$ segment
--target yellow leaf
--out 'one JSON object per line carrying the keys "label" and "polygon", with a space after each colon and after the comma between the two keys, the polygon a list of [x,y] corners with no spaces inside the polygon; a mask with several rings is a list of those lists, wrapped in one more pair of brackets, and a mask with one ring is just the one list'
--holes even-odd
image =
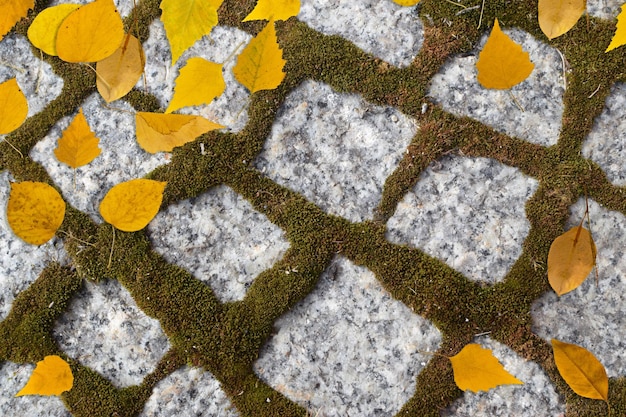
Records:
{"label": "yellow leaf", "polygon": [[507,372],[492,354],[491,350],[483,348],[477,344],[468,344],[456,355],[450,358],[453,370],[455,383],[462,390],[469,390],[475,392],[482,391],[486,391],[497,386],[507,384],[522,384],[524,383]]}
{"label": "yellow leaf", "polygon": [[508,89],[528,78],[535,65],[530,61],[528,53],[523,51],[521,46],[513,41],[505,34],[501,31],[497,18],[491,33],[479,56],[476,66],[478,73],[477,79],[483,87],[493,89]]}
{"label": "yellow leaf", "polygon": [[243,20],[245,22],[255,20],[272,20],[276,21],[281,20],[286,20],[293,16],[295,16],[299,13],[300,7],[300,0],[259,0],[252,12]]}
{"label": "yellow leaf", "polygon": [[71,167],[74,168],[87,164],[99,155],[101,151],[98,146],[99,140],[91,130],[85,118],[81,108],[76,116],[64,132],[58,142],[58,146],[54,151],[55,155],[59,161],[65,163]]}
{"label": "yellow leaf", "polygon": [[16,235],[28,243],[35,245],[41,245],[51,239],[63,222],[65,211],[65,202],[56,190],[48,184],[37,182],[12,183],[7,209],[7,221]]}
{"label": "yellow leaf", "polygon": [[262,90],[274,89],[279,86],[285,76],[283,69],[286,62],[282,57],[282,51],[278,45],[274,24],[271,19],[264,29],[254,38],[250,42],[238,57],[237,62],[233,70],[236,79],[248,89],[252,93]]}
{"label": "yellow leaf", "polygon": [[165,113],[169,113],[183,107],[210,103],[214,99],[223,93],[225,89],[225,84],[222,72],[222,64],[217,64],[198,57],[193,57],[188,60],[185,66],[181,68],[180,72],[175,82],[174,94]]}
{"label": "yellow leaf", "polygon": [[392,0],[396,3],[402,6],[413,6],[417,4],[421,0]]}
{"label": "yellow leaf", "polygon": [[97,87],[99,92],[106,102],[111,102],[120,98],[127,94],[135,85],[143,73],[145,62],[145,55],[140,41],[132,35],[127,34],[122,44],[112,55],[98,62],[96,66],[97,78]]}
{"label": "yellow leaf", "polygon": [[0,40],[12,29],[14,25],[27,15],[28,10],[34,8],[34,0],[0,0]]}
{"label": "yellow leaf", "polygon": [[166,183],[152,180],[142,179],[134,179],[117,185],[111,188],[102,201],[100,205],[100,213],[104,219],[118,229],[127,232],[133,232],[143,229],[157,214],[161,204]]}
{"label": "yellow leaf", "polygon": [[138,112],[136,115],[136,134],[139,145],[148,152],[153,153],[164,151],[168,152],[193,140],[200,135],[212,130],[224,128],[224,126],[212,122],[199,116],[189,115]]}
{"label": "yellow leaf", "polygon": [[43,361],[38,362],[28,382],[16,395],[16,397],[26,395],[41,395],[46,396],[55,395],[59,395],[64,392],[72,389],[74,379],[69,364],[57,355],[50,355],[45,357]]}
{"label": "yellow leaf", "polygon": [[61,4],[56,6],[50,7],[42,11],[37,15],[28,29],[27,36],[31,43],[36,47],[40,49],[49,55],[53,56],[57,56],[56,47],[56,40],[58,32],[62,22],[74,11],[81,5],[79,4]]}
{"label": "yellow leaf", "polygon": [[585,280],[595,264],[596,248],[595,244],[588,230],[579,225],[569,230],[555,239],[552,244],[548,256],[548,278],[551,286],[559,296],[575,289]]}
{"label": "yellow leaf", "polygon": [[18,128],[24,121],[28,112],[28,103],[23,93],[20,89],[15,78],[12,78],[0,84],[0,134],[7,134]]}
{"label": "yellow leaf", "polygon": [[124,36],[123,23],[119,14],[112,0],[95,0],[95,1],[80,7],[68,15],[62,22],[58,30],[56,40],[56,48],[59,58],[68,62],[97,62],[113,54],[121,44]]}
{"label": "yellow leaf", "polygon": [[586,9],[586,0],[538,0],[538,19],[541,30],[549,39],[553,39],[569,31],[576,23]]}
{"label": "yellow leaf", "polygon": [[597,399],[608,401],[608,378],[604,367],[591,352],[579,346],[552,339],[552,343],[555,362],[559,372],[565,381],[575,393],[586,398]]}
{"label": "yellow leaf", "polygon": [[626,4],[621,6],[621,11],[617,17],[616,31],[610,43],[605,52],[607,52],[625,44],[626,44]]}
{"label": "yellow leaf", "polygon": [[176,62],[181,55],[198,40],[204,36],[209,35],[214,26],[218,24],[218,17],[217,10],[224,0],[162,0],[160,7],[162,11],[161,20],[163,23],[170,46],[172,58],[172,65]]}

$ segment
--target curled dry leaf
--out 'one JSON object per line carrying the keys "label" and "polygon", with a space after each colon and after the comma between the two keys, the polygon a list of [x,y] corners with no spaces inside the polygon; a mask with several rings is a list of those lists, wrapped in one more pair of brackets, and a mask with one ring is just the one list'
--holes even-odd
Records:
{"label": "curled dry leaf", "polygon": [[0,14],[0,40],[12,29],[14,25],[27,16],[28,11],[34,7],[35,1],[33,0],[5,0],[0,3],[2,10]]}
{"label": "curled dry leaf", "polygon": [[74,168],[87,164],[97,157],[101,151],[98,145],[100,141],[91,130],[85,118],[81,108],[76,116],[64,132],[58,142],[58,147],[53,151],[58,160]]}
{"label": "curled dry leaf", "polygon": [[491,350],[484,348],[477,344],[468,344],[456,355],[449,358],[452,364],[455,383],[462,390],[469,390],[475,392],[482,391],[486,391],[497,386],[507,384],[523,384],[523,382],[508,373],[493,355]]}
{"label": "curled dry leaf", "polygon": [[262,90],[269,90],[277,88],[285,77],[283,69],[286,62],[282,57],[282,51],[278,43],[273,21],[271,19],[264,29],[254,38],[249,43],[239,56],[233,71],[235,78],[242,84],[252,93]]}
{"label": "curled dry leaf", "polygon": [[224,126],[217,124],[199,116],[192,115],[166,114],[142,112],[136,113],[136,135],[139,145],[148,152],[152,153],[172,151],[176,147],[181,146],[193,140],[200,135],[212,130],[224,128]]}
{"label": "curled dry leaf", "polygon": [[16,395],[16,397],[27,395],[41,395],[46,396],[55,395],[59,395],[64,392],[72,389],[74,378],[70,367],[68,363],[60,357],[56,355],[50,355],[45,357],[43,361],[38,362],[28,382]]}
{"label": "curled dry leaf", "polygon": [[12,78],[0,84],[0,134],[7,134],[18,128],[25,121],[28,111],[28,103],[23,93],[20,89],[16,79]]}
{"label": "curled dry leaf", "polygon": [[104,219],[118,229],[127,232],[133,232],[143,229],[157,214],[161,204],[166,183],[147,179],[135,179],[122,183],[118,184],[111,188],[102,201],[100,205],[100,213]]}
{"label": "curled dry leaf", "polygon": [[534,68],[534,64],[530,61],[529,54],[523,51],[521,46],[508,37],[500,28],[498,20],[496,18],[494,26],[490,35],[479,56],[476,66],[478,73],[477,78],[479,82],[483,87],[493,89],[508,89],[525,80],[530,74]]}
{"label": "curled dry leaf", "polygon": [[541,30],[549,39],[553,39],[567,32],[575,25],[586,9],[586,0],[538,0],[538,19]]}
{"label": "curled dry leaf", "polygon": [[62,22],[74,11],[80,7],[80,4],[62,4],[44,9],[34,19],[27,32],[28,38],[33,45],[49,55],[53,56],[57,56],[56,47],[56,40],[58,32]]}
{"label": "curled dry leaf", "polygon": [[51,239],[63,222],[66,205],[59,193],[52,187],[46,183],[24,181],[20,183],[12,183],[7,209],[7,220],[11,228],[16,235],[28,243],[35,245],[41,245]]}
{"label": "curled dry leaf", "polygon": [[163,23],[170,46],[172,58],[172,65],[177,61],[182,54],[198,40],[204,36],[209,35],[211,31],[218,23],[218,17],[217,10],[224,0],[162,0],[160,6],[162,11],[161,20]]}
{"label": "curled dry leaf", "polygon": [[170,113],[183,107],[205,104],[209,103],[222,94],[226,87],[222,72],[222,65],[208,61],[199,57],[195,57],[189,59],[184,67],[182,67],[178,76],[175,82],[174,94],[165,113]]}
{"label": "curled dry leaf", "polygon": [[69,62],[97,62],[113,54],[121,44],[124,36],[123,23],[119,14],[112,0],[97,0],[80,7],[68,15],[62,22],[58,30],[56,40],[56,51],[60,59]]}
{"label": "curled dry leaf", "polygon": [[145,62],[145,55],[140,41],[135,37],[126,33],[124,40],[118,49],[110,56],[98,62],[96,66],[97,78],[97,89],[105,101],[109,103],[124,96],[132,89],[139,79],[144,70]]}
{"label": "curled dry leaf", "polygon": [[591,352],[579,346],[552,339],[552,343],[555,362],[559,372],[565,381],[575,393],[586,398],[597,399],[608,401],[608,378],[604,367]]}
{"label": "curled dry leaf", "polygon": [[551,286],[559,296],[575,289],[582,284],[593,268],[595,261],[597,250],[589,231],[580,225],[569,230],[555,239],[550,248],[548,256],[548,278]]}
{"label": "curled dry leaf", "polygon": [[243,22],[257,20],[272,20],[276,21],[289,19],[289,18],[298,14],[300,9],[300,0],[259,0],[251,13],[244,18]]}

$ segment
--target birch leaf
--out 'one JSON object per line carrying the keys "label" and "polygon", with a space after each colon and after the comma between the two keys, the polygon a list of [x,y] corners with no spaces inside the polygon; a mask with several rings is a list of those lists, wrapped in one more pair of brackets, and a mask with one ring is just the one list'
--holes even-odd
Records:
{"label": "birch leaf", "polygon": [[575,393],[583,397],[608,401],[608,378],[604,367],[591,352],[579,346],[552,339],[552,343],[555,362],[559,372],[565,381]]}
{"label": "birch leaf", "polygon": [[160,7],[162,11],[161,20],[163,23],[170,46],[172,58],[172,65],[177,61],[182,54],[198,40],[204,36],[209,35],[211,31],[218,23],[218,17],[217,10],[220,6],[223,0],[162,0]]}
{"label": "birch leaf", "polygon": [[244,18],[243,22],[257,20],[272,20],[276,21],[289,19],[289,18],[298,14],[300,9],[300,0],[259,0],[251,13]]}
{"label": "birch leaf", "polygon": [[98,62],[96,66],[97,78],[97,88],[104,100],[108,103],[118,99],[124,96],[132,89],[139,79],[144,70],[145,62],[145,55],[140,41],[134,36],[127,34],[124,40],[118,49],[110,56]]}
{"label": "birch leaf", "polygon": [[396,3],[402,6],[413,6],[417,4],[421,0],[392,0]]}
{"label": "birch leaf", "polygon": [[26,98],[20,89],[16,79],[12,78],[0,84],[0,134],[7,134],[18,128],[25,121],[28,111],[28,103]]}
{"label": "birch leaf", "polygon": [[482,391],[486,391],[497,386],[507,384],[524,384],[519,380],[506,371],[489,349],[483,348],[477,344],[468,344],[456,355],[449,358],[452,364],[455,383],[463,391],[469,390],[475,392]]}
{"label": "birch leaf", "polygon": [[11,228],[16,235],[28,243],[35,245],[41,245],[51,239],[63,222],[66,206],[64,200],[54,188],[45,183],[24,181],[20,183],[12,183],[7,209],[7,220]]}
{"label": "birch leaf", "polygon": [[23,18],[27,16],[28,11],[34,7],[34,0],[2,0],[0,3],[0,8],[2,11],[0,14],[0,40]]}
{"label": "birch leaf", "polygon": [[17,397],[25,395],[40,395],[44,396],[59,395],[64,392],[72,389],[74,378],[68,363],[60,357],[56,355],[50,355],[45,357],[43,361],[38,362],[28,382],[15,396]]}
{"label": "birch leaf", "polygon": [[147,179],[136,179],[118,184],[111,188],[102,201],[100,205],[100,213],[104,220],[120,230],[127,232],[133,232],[143,229],[157,214],[161,204],[166,183]]}
{"label": "birch leaf", "polygon": [[182,67],[175,83],[174,94],[165,113],[169,113],[183,107],[196,105],[207,104],[222,94],[226,87],[222,72],[222,64],[213,63],[198,57],[194,57],[189,59],[184,67]]}
{"label": "birch leaf", "polygon": [[91,130],[85,118],[81,108],[76,116],[64,132],[58,142],[58,146],[54,151],[55,155],[59,161],[64,163],[73,168],[76,168],[89,163],[99,155],[101,151],[98,145],[100,141]]}
{"label": "birch leaf", "polygon": [[477,79],[483,87],[491,89],[508,89],[528,78],[535,65],[530,61],[529,54],[523,51],[521,46],[511,39],[501,30],[497,18],[491,33],[479,56],[476,66],[478,73]]}
{"label": "birch leaf", "polygon": [[586,10],[586,0],[538,0],[538,19],[541,30],[549,39],[553,39],[565,33],[571,29]]}
{"label": "birch leaf", "polygon": [[202,134],[212,130],[224,128],[224,126],[212,122],[199,116],[174,114],[166,114],[142,112],[136,113],[136,134],[139,145],[148,152],[155,153],[164,151],[168,152],[193,140]]}
{"label": "birch leaf", "polygon": [[550,248],[548,256],[548,278],[551,286],[559,296],[575,289],[582,284],[593,268],[597,251],[590,232],[580,225],[569,230],[555,239]]}
{"label": "birch leaf", "polygon": [[608,52],[622,45],[626,44],[626,4],[621,5],[621,11],[617,17],[616,31],[610,43],[605,52]]}
{"label": "birch leaf", "polygon": [[40,12],[34,19],[27,32],[28,38],[33,45],[49,55],[53,56],[57,56],[56,47],[56,40],[59,28],[64,20],[74,11],[81,6],[78,4],[61,4],[59,5],[47,8]]}
{"label": "birch leaf", "polygon": [[254,38],[249,43],[239,56],[233,71],[236,79],[242,84],[252,93],[262,90],[267,90],[274,89],[279,86],[285,76],[283,69],[286,62],[282,57],[282,51],[278,44],[274,25],[274,21],[270,20],[264,29]]}
{"label": "birch leaf", "polygon": [[111,55],[118,49],[124,37],[123,22],[112,0],[97,0],[80,7],[68,15],[62,22],[58,30],[56,38],[56,50],[60,59],[69,62],[97,62]]}

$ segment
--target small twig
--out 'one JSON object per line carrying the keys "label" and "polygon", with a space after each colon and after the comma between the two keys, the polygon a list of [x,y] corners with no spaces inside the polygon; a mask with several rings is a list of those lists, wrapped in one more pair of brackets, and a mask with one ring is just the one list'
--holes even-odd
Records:
{"label": "small twig", "polygon": [[5,138],[4,141],[12,147],[21,157],[22,158],[24,158],[24,156],[20,150],[18,149],[10,142]]}
{"label": "small twig", "polygon": [[485,331],[487,332],[478,333],[480,334],[475,334],[474,337],[478,337],[490,334],[493,331]]}
{"label": "small twig", "polygon": [[111,269],[110,268],[112,261],[112,257],[114,248],[115,238],[115,228],[116,227],[112,226],[113,234],[112,244],[111,246],[110,255],[109,257],[107,269]]}
{"label": "small twig", "polygon": [[444,0],[451,4],[455,5],[459,7],[462,7],[463,9],[467,9],[467,6],[464,5],[453,1],[451,0]]}
{"label": "small twig", "polygon": [[78,241],[82,243],[90,246],[95,247],[95,245],[91,243],[78,238],[74,236],[70,233],[60,230],[60,232],[68,236],[68,238]]}
{"label": "small twig", "polygon": [[508,91],[512,98],[515,103],[522,112],[525,112],[525,110],[521,104],[517,99],[510,89]]}
{"label": "small twig", "polygon": [[563,79],[563,83],[564,89],[567,89],[566,70],[566,61],[564,55],[562,54],[560,50],[556,49],[556,50],[560,56],[562,61]]}
{"label": "small twig", "polygon": [[477,10],[481,6],[477,5],[476,6],[468,7],[459,11],[454,15],[458,16],[464,14],[473,10]]}
{"label": "small twig", "polygon": [[601,86],[601,84],[599,84],[597,88],[588,96],[588,99],[591,99],[599,90]]}
{"label": "small twig", "polygon": [[477,29],[479,29],[481,25],[483,16],[485,1],[486,0],[482,0],[482,3],[480,16],[478,24]]}

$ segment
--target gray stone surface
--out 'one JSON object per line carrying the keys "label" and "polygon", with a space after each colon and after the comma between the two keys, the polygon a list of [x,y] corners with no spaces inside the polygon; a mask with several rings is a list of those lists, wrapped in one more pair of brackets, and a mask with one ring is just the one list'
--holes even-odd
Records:
{"label": "gray stone surface", "polygon": [[306,81],[287,96],[261,154],[255,161],[255,166],[274,181],[300,193],[328,213],[344,217],[354,222],[372,219],[374,210],[380,201],[385,178],[392,173],[417,130],[416,122],[394,109],[372,105],[355,94],[336,93],[328,86],[320,82]]}
{"label": "gray stone surface", "polygon": [[387,224],[387,238],[393,242],[410,244],[441,260],[473,280],[494,283],[502,279],[522,252],[522,244],[531,226],[525,217],[525,203],[538,187],[537,181],[524,175],[517,169],[488,158],[472,158],[457,156],[447,156],[427,167],[412,190],[406,194]]}
{"label": "gray stone surface", "polygon": [[309,409],[314,416],[316,412],[327,417],[352,415],[367,416],[390,416],[396,413],[414,393],[416,376],[430,358],[418,351],[432,352],[438,348],[441,336],[433,325],[415,314],[405,305],[394,299],[386,292],[368,269],[357,266],[338,256],[320,278],[314,291],[291,310],[275,322],[276,333],[264,348],[254,366],[255,372],[273,387],[294,401]]}
{"label": "gray stone surface", "polygon": [[191,272],[196,278],[210,285],[220,300],[224,302],[241,300],[249,287],[258,274],[269,268],[284,255],[290,244],[285,239],[283,231],[268,221],[265,216],[255,211],[247,201],[226,186],[219,186],[196,198],[174,204],[158,214],[148,227],[148,232],[156,251],[162,255],[168,262],[175,263]]}
{"label": "gray stone surface", "polygon": [[86,280],[83,289],[73,298],[64,314],[56,321],[53,331],[53,336],[59,347],[67,354],[82,364],[91,368],[110,380],[114,385],[120,388],[141,383],[144,377],[150,373],[169,348],[169,342],[158,321],[145,315],[138,307],[130,295],[117,281],[104,280],[97,284]]}

